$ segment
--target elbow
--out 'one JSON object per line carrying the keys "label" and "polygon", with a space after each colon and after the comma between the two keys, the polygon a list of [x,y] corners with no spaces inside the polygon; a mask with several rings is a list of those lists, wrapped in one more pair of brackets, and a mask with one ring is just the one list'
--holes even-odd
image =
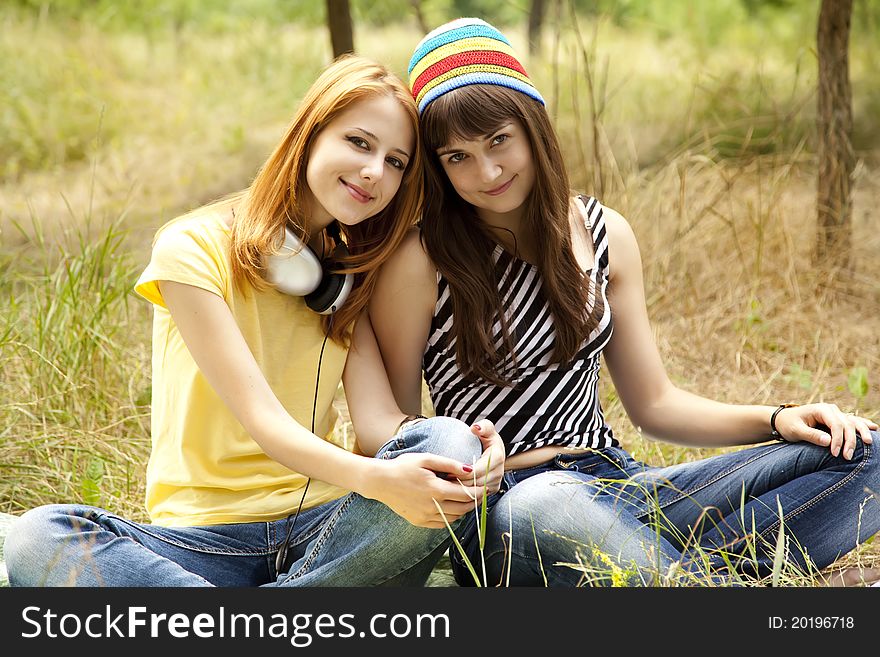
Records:
{"label": "elbow", "polygon": [[633,425],[638,431],[651,437],[664,435],[664,428],[668,420],[671,401],[677,389],[668,379],[664,384],[657,386],[650,395],[635,403],[625,404],[628,416]]}

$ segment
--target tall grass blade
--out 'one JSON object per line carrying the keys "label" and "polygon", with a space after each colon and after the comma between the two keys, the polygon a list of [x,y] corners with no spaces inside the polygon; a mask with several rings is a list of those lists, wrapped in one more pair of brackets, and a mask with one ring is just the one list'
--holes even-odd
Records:
{"label": "tall grass blade", "polygon": [[465,563],[470,573],[474,580],[476,586],[481,587],[482,584],[475,570],[461,544],[457,538],[443,511],[438,502],[434,500],[435,505],[440,513],[447,528],[454,544]]}
{"label": "tall grass blade", "polygon": [[771,584],[774,588],[780,585],[782,569],[784,563],[785,551],[784,516],[780,499],[777,497],[778,510],[780,519],[780,525],[775,548]]}

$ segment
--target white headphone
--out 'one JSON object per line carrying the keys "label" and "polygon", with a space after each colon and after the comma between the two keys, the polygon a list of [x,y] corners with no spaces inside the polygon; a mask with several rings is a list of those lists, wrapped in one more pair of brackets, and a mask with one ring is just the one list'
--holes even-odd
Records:
{"label": "white headphone", "polygon": [[279,253],[269,256],[266,263],[268,281],[276,286],[278,290],[289,295],[305,297],[306,305],[315,312],[324,315],[330,314],[338,310],[346,300],[353,286],[354,278],[352,274],[344,274],[333,271],[340,259],[348,255],[348,250],[340,235],[338,227],[334,221],[327,229],[329,235],[335,239],[337,245],[328,258],[320,260],[311,248],[305,244],[285,225],[284,232],[284,242]]}

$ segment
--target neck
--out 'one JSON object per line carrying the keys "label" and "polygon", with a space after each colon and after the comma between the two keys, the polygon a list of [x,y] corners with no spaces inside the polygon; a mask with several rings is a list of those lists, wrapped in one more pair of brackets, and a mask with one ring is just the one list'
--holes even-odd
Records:
{"label": "neck", "polygon": [[495,213],[477,208],[477,215],[493,236],[496,241],[508,252],[533,264],[535,260],[535,254],[525,235],[523,209],[518,209],[508,213]]}
{"label": "neck", "polygon": [[307,222],[309,230],[312,234],[319,234],[329,225],[335,220],[314,198],[308,189],[301,205],[302,206],[303,214]]}

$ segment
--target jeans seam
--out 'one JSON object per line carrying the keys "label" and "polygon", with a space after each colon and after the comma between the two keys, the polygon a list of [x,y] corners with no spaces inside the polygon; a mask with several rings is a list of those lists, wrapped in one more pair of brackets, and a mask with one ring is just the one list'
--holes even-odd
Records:
{"label": "jeans seam", "polygon": [[[780,449],[784,449],[786,445],[779,445],[755,454],[748,460],[736,463],[733,467],[718,473],[715,477],[701,482],[697,485],[686,490],[677,489],[679,494],[669,499],[662,505],[657,505],[657,508],[664,509],[673,504],[687,498],[691,497],[697,492],[749,465],[774,453]],[[653,507],[633,515],[639,519],[647,515],[654,510]]]}
{"label": "jeans seam", "polygon": [[765,529],[761,531],[759,535],[763,538],[767,533],[778,529],[781,522],[787,521],[797,516],[817,503],[835,492],[840,488],[847,484],[860,473],[868,463],[873,455],[869,445],[863,445],[864,455],[857,466],[851,470],[849,474],[835,484],[825,489],[819,494],[802,504],[800,506],[776,521]]}
{"label": "jeans seam", "polygon": [[[341,514],[344,511],[354,498],[354,494],[350,493],[324,525],[318,525],[321,535],[313,549],[307,556],[303,564],[296,573],[289,574],[284,583],[302,576],[314,562]],[[300,539],[297,544],[302,542]]]}
{"label": "jeans seam", "polygon": [[195,552],[218,555],[237,556],[264,556],[272,553],[273,550],[265,549],[253,551],[238,550],[232,549],[218,549],[206,547],[200,547],[187,544],[155,533],[149,530],[147,525],[136,524],[123,518],[110,514],[99,514],[104,517],[110,517],[165,543],[184,549]]}

